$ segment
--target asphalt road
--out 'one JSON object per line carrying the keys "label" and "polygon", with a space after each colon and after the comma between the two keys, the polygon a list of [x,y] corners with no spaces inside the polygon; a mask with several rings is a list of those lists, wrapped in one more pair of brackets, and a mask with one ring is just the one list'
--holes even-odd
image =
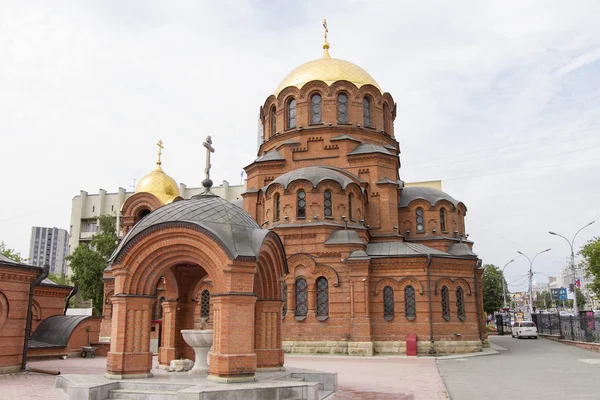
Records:
{"label": "asphalt road", "polygon": [[516,339],[509,336],[490,336],[493,343],[506,349],[498,355],[442,360],[438,360],[438,366],[452,400],[477,400],[486,399],[518,400],[589,399],[600,399],[600,353],[590,351],[540,338],[536,340],[532,339]]}

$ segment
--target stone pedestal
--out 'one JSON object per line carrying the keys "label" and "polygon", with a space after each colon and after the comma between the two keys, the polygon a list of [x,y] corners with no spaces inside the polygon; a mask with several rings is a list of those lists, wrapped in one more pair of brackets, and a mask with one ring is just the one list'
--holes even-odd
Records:
{"label": "stone pedestal", "polygon": [[209,352],[213,343],[213,330],[181,330],[182,337],[188,345],[192,347],[195,353],[195,362],[193,368],[188,372],[191,374],[208,374],[209,366],[207,359],[208,352]]}

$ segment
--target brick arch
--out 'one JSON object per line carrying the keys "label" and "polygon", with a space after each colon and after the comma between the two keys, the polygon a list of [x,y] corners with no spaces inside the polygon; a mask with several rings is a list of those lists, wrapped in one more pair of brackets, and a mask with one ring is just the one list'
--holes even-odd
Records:
{"label": "brick arch", "polygon": [[350,81],[340,80],[335,82],[330,86],[330,90],[331,96],[333,96],[337,99],[337,95],[341,92],[346,92],[349,96],[349,100],[354,100],[358,99],[358,87]]}
{"label": "brick arch", "polygon": [[282,288],[281,283],[285,277],[289,272],[286,259],[285,252],[282,242],[276,234],[269,232],[266,236],[260,248],[257,263],[257,274],[260,280],[263,291],[263,299],[276,299],[278,300],[282,298]]}
{"label": "brick arch", "polygon": [[440,286],[440,284],[442,284],[446,283],[449,288],[449,289],[453,289],[455,285],[454,286],[454,281],[449,277],[441,277],[436,280],[434,294],[437,295],[438,293],[438,289]]}
{"label": "brick arch", "polygon": [[382,107],[382,95],[380,90],[371,84],[367,84],[360,87],[357,92],[357,97],[362,100],[363,96],[370,96],[373,101],[373,106]]}
{"label": "brick arch", "polygon": [[[278,94],[277,99],[277,109],[279,110],[281,109],[285,115],[285,106],[288,100],[292,97],[298,101],[300,96],[300,90],[294,86],[289,86],[284,89]],[[284,129],[288,129],[284,125]]]}
{"label": "brick arch", "polygon": [[0,291],[0,329],[5,324],[8,318],[9,308],[9,304],[8,300],[2,291]]}
{"label": "brick arch", "polygon": [[459,286],[463,287],[464,291],[465,289],[465,294],[470,296],[472,294],[470,285],[466,279],[460,277],[455,279],[454,280],[454,286],[456,286],[452,289],[456,289]]}
{"label": "brick arch", "polygon": [[383,289],[386,286],[390,286],[395,290],[400,290],[400,288],[399,281],[392,277],[382,277],[375,283],[374,288],[374,296],[378,295],[379,291]]}
{"label": "brick arch", "polygon": [[305,101],[309,101],[309,97],[316,93],[320,94],[323,101],[326,97],[330,97],[330,88],[325,82],[318,80],[314,80],[316,81],[311,81],[302,86],[300,90],[299,99]]}
{"label": "brick arch", "polygon": [[39,303],[34,299],[32,303],[32,310],[31,308],[32,316],[32,320],[34,321],[38,321],[42,320],[43,316],[42,315],[42,309]]}
{"label": "brick arch", "polygon": [[403,277],[403,278],[399,280],[398,284],[400,288],[400,289],[404,289],[407,285],[411,285],[414,287],[420,287],[420,294],[423,295],[424,293],[424,286],[420,280],[415,277],[410,276],[408,277]]}
{"label": "brick arch", "polygon": [[318,265],[310,270],[312,277],[313,275],[312,284],[315,285],[316,283],[316,279],[322,276],[326,278],[329,282],[333,282],[333,286],[336,287],[340,286],[339,276],[337,272],[331,267],[327,265]]}

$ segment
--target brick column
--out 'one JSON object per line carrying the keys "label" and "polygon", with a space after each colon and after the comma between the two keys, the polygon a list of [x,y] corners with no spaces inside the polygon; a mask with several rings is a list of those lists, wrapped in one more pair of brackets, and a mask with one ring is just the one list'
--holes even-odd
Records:
{"label": "brick column", "polygon": [[287,287],[287,311],[286,318],[288,314],[293,317],[295,314],[295,288],[294,284],[288,284]]}
{"label": "brick column", "polygon": [[234,382],[255,381],[254,375],[257,367],[257,358],[254,348],[254,321],[256,297],[251,293],[226,293],[222,294],[212,294],[211,299],[214,310],[214,340],[212,349],[209,354],[210,360],[210,366],[208,379],[219,382]]}
{"label": "brick column", "polygon": [[107,372],[105,376],[110,379],[137,378],[153,376],[150,372],[152,367],[152,354],[150,350],[150,340],[152,309],[152,305],[155,300],[153,296],[133,295],[115,295],[113,299],[113,319],[110,350],[107,356]]}
{"label": "brick column", "polygon": [[314,281],[308,284],[308,306],[307,319],[312,320],[316,317],[316,294],[315,285]]}
{"label": "brick column", "polygon": [[159,364],[164,367],[168,367],[172,360],[176,359],[176,339],[180,329],[177,329],[177,300],[170,299],[163,302],[162,305],[163,310],[162,329],[161,347],[159,348],[158,357]]}
{"label": "brick column", "polygon": [[257,368],[262,369],[282,369],[284,360],[284,354],[282,346],[281,331],[281,301],[275,300],[257,300],[256,305],[255,330],[255,344],[257,359]]}

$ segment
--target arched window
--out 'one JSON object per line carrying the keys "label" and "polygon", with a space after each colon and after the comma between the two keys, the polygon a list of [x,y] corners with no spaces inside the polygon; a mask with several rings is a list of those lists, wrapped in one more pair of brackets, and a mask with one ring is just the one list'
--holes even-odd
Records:
{"label": "arched window", "polygon": [[411,284],[405,287],[404,291],[405,313],[405,317],[409,320],[415,319],[416,315],[416,308],[415,289]]}
{"label": "arched window", "polygon": [[442,208],[440,210],[440,228],[442,232],[446,232],[446,219],[445,210],[446,209]]}
{"label": "arched window", "polygon": [[295,282],[295,317],[306,317],[308,309],[308,286],[306,280],[303,278],[298,278]]}
{"label": "arched window", "polygon": [[384,102],[383,109],[383,128],[384,132],[388,133],[389,126],[388,123],[389,109],[386,102],[385,104]]}
{"label": "arched window", "polygon": [[287,106],[287,127],[288,129],[297,127],[296,126],[296,101],[293,97],[288,101]]}
{"label": "arched window", "polygon": [[416,211],[416,227],[417,233],[423,233],[425,232],[424,219],[424,212],[422,208],[417,208]]}
{"label": "arched window", "polygon": [[448,286],[443,286],[441,290],[442,315],[445,320],[449,320],[450,318],[450,312],[449,295],[449,291],[447,287]]}
{"label": "arched window", "polygon": [[282,311],[282,315],[283,319],[286,315],[287,313],[287,284],[284,280],[282,283],[282,300],[283,304]]}
{"label": "arched window", "polygon": [[305,218],[306,216],[306,195],[304,191],[300,189],[297,193],[297,213],[296,217],[299,218]]}
{"label": "arched window", "polygon": [[348,124],[349,122],[348,103],[348,98],[347,94],[343,93],[339,93],[337,99],[337,105],[338,123],[343,124]]}
{"label": "arched window", "polygon": [[210,292],[206,289],[201,292],[201,308],[200,317],[204,319],[205,317],[208,322],[208,320],[210,316]]}
{"label": "arched window", "polygon": [[322,99],[320,94],[313,94],[311,97],[311,118],[310,123],[313,124],[318,124],[322,122]]}
{"label": "arched window", "polygon": [[275,193],[273,197],[273,210],[274,208],[273,216],[273,220],[276,221],[280,219],[280,195],[279,193]]}
{"label": "arched window", "polygon": [[371,115],[371,101],[369,97],[365,96],[363,99],[363,112],[364,126],[366,127],[370,127],[372,126]]}
{"label": "arched window", "polygon": [[328,280],[324,277],[319,277],[316,281],[317,291],[316,295],[317,305],[317,319],[324,319],[324,317],[328,317],[328,310],[329,312],[328,303]]}
{"label": "arched window", "polygon": [[348,200],[349,208],[348,212],[350,221],[351,220],[353,220],[353,209],[354,203],[353,199],[354,197],[353,193],[350,193],[348,196]]}
{"label": "arched window", "polygon": [[271,109],[271,131],[270,133],[271,137],[275,135],[276,133],[276,109],[274,105]]}
{"label": "arched window", "polygon": [[394,289],[390,286],[385,286],[383,290],[383,298],[384,318],[386,321],[390,321],[394,319],[395,314],[394,305]]}
{"label": "arched window", "polygon": [[456,294],[457,314],[458,318],[463,322],[466,318],[465,308],[464,303],[464,292],[463,288],[459,286],[456,290]]}
{"label": "arched window", "polygon": [[324,193],[324,216],[327,217],[332,217],[332,194],[330,190],[326,190]]}

